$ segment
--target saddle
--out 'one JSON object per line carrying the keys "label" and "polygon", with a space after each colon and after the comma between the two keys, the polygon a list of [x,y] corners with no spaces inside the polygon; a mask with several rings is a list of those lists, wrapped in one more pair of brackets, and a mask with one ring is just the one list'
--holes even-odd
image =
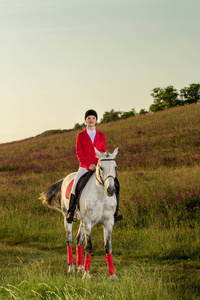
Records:
{"label": "saddle", "polygon": [[[93,175],[94,171],[89,170],[89,171],[82,176],[77,183],[75,190],[75,195],[77,199],[79,199],[81,195],[83,189],[89,180],[92,175]],[[74,181],[74,179],[72,179],[69,183],[66,189],[65,196],[68,200],[70,197],[70,196]]]}

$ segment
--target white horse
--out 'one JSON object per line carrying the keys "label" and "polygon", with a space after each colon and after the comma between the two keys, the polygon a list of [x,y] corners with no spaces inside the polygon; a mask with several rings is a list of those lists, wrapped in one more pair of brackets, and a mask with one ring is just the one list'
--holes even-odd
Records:
{"label": "white horse", "polygon": [[[91,237],[91,230],[98,222],[102,223],[104,230],[104,236],[105,248],[108,270],[111,280],[117,279],[113,265],[111,237],[114,224],[114,215],[117,203],[116,199],[115,190],[116,165],[115,158],[118,152],[118,148],[116,148],[112,154],[108,153],[101,153],[95,148],[96,155],[99,158],[95,173],[90,178],[83,190],[80,197],[79,204],[79,209],[76,211],[77,217],[80,221],[80,226],[76,238],[76,253],[77,267],[79,272],[84,272],[83,279],[90,279],[90,264],[92,248]],[[68,253],[68,263],[69,267],[68,272],[71,273],[75,272],[74,267],[74,262],[72,250],[72,224],[67,223],[66,219],[69,203],[69,199],[66,198],[66,189],[69,184],[77,173],[72,173],[65,178],[60,180],[56,183],[45,190],[41,195],[40,199],[49,206],[63,213],[65,227],[67,235]],[[85,237],[85,262],[83,266],[82,248],[82,244]],[[59,200],[54,197],[61,191],[61,196]]]}

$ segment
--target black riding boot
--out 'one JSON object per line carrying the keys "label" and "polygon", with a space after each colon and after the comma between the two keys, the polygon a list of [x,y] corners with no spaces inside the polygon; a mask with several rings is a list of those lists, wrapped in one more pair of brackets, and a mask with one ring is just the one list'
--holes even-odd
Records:
{"label": "black riding boot", "polygon": [[76,204],[77,200],[75,195],[73,194],[71,194],[70,199],[69,206],[68,215],[66,221],[67,219],[67,223],[72,223],[73,221],[74,213],[76,208]]}
{"label": "black riding boot", "polygon": [[120,215],[118,214],[119,208],[119,192],[120,188],[118,179],[116,177],[115,179],[115,183],[116,193],[117,203],[116,210],[114,216],[114,221],[116,222],[122,220],[123,220],[123,216],[121,213]]}

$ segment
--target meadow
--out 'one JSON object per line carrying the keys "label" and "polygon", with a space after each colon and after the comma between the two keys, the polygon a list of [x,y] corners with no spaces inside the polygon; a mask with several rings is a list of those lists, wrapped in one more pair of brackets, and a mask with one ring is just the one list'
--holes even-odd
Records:
{"label": "meadow", "polygon": [[[39,198],[41,192],[47,187],[71,172],[76,171],[78,167],[75,151],[77,130],[49,136],[40,136],[12,143],[0,144],[0,299],[165,299],[200,299],[200,141],[200,104],[193,104],[152,114],[134,117],[116,122],[98,125],[97,129],[105,133],[108,151],[112,152],[118,146],[119,152],[117,157],[118,175],[121,187],[120,196],[120,208],[124,216],[124,221],[115,224],[112,239],[114,264],[119,280],[115,282],[110,282],[105,259],[102,225],[97,225],[92,232],[93,251],[91,262],[92,281],[83,283],[81,274],[68,275],[66,238],[62,215],[43,205]],[[75,239],[78,223],[74,223],[74,255],[75,253]]]}

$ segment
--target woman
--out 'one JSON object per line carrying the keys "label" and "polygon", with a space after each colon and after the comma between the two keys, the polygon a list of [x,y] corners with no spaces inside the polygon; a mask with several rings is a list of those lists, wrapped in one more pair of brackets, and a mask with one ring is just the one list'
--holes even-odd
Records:
{"label": "woman", "polygon": [[[76,176],[74,182],[71,193],[68,213],[67,220],[68,223],[72,223],[76,206],[77,198],[76,200],[75,191],[77,183],[81,176],[90,170],[95,172],[97,163],[98,163],[98,159],[95,152],[94,147],[101,152],[106,152],[106,146],[105,135],[97,130],[95,126],[98,119],[97,112],[91,109],[85,113],[86,129],[81,132],[77,135],[76,150],[77,157],[80,163],[78,171]],[[116,211],[114,216],[115,222],[123,219],[122,215],[118,215],[119,205],[119,184],[117,179],[116,181],[116,190],[117,204]]]}

